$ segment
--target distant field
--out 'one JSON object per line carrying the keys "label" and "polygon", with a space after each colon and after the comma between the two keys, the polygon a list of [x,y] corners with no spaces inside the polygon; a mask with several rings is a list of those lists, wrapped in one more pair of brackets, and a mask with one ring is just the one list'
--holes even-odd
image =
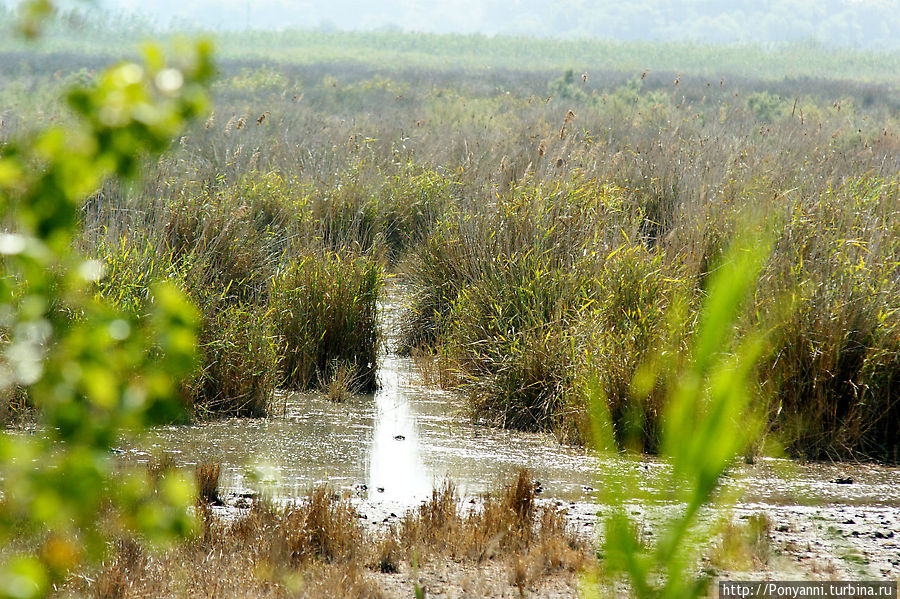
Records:
{"label": "distant field", "polygon": [[796,44],[766,47],[758,45],[713,45],[686,43],[623,42],[586,39],[578,40],[535,39],[473,35],[446,35],[399,33],[326,33],[292,31],[283,33],[253,32],[217,38],[224,57],[254,56],[304,62],[328,60],[345,60],[379,65],[388,68],[415,66],[438,68],[510,69],[537,70],[589,69],[639,71],[646,69],[707,76],[730,74],[769,79],[804,77],[900,82],[900,54],[825,48],[815,44]]}
{"label": "distant field", "polygon": [[[454,70],[459,69],[561,70],[572,68],[579,71],[608,70],[639,72],[646,70],[720,77],[730,75],[772,80],[791,78],[843,79],[869,82],[896,83],[900,80],[900,51],[859,50],[824,46],[813,42],[785,44],[708,44],[684,42],[615,41],[594,39],[569,40],[477,35],[382,32],[333,32],[290,30],[217,33],[186,31],[175,35],[211,35],[217,43],[220,59],[254,59],[301,64],[325,62],[347,62],[375,66],[388,71],[413,67]],[[80,23],[76,26],[59,26],[38,44],[27,46],[13,36],[5,35],[0,38],[0,51],[13,52],[25,49],[117,58],[129,53],[139,39],[163,36],[124,19],[107,23]]]}

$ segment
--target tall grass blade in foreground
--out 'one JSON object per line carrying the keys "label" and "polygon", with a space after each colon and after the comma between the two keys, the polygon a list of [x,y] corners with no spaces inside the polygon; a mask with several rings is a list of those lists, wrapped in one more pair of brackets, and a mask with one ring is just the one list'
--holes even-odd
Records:
{"label": "tall grass blade in foreground", "polygon": [[[673,598],[698,597],[707,594],[708,577],[699,573],[699,559],[713,533],[700,518],[703,507],[716,501],[722,480],[737,459],[758,436],[763,417],[753,403],[754,368],[763,351],[763,335],[755,331],[736,339],[735,332],[743,306],[755,287],[769,250],[766,245],[751,245],[746,242],[734,244],[711,279],[699,319],[698,329],[692,340],[690,357],[672,385],[662,420],[661,455],[671,468],[670,478],[663,483],[679,506],[673,515],[666,517],[657,541],[651,543],[637,532],[639,528],[626,507],[631,502],[650,499],[640,489],[636,475],[604,475],[605,500],[610,510],[605,520],[602,567],[604,571],[603,582],[592,585],[591,591],[613,595],[615,582],[625,579],[636,598]],[[612,454],[617,447],[606,401],[594,386],[591,401],[595,440],[599,449]],[[632,456],[611,456],[629,461]]]}

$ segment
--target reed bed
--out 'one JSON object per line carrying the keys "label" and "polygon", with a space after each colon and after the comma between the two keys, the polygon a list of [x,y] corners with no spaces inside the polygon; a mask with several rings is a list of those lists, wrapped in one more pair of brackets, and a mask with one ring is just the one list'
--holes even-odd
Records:
{"label": "reed bed", "polygon": [[[769,330],[769,349],[758,370],[758,401],[770,412],[770,425],[790,451],[810,457],[864,455],[891,457],[898,450],[890,435],[899,418],[893,385],[898,374],[897,307],[897,246],[886,234],[896,226],[897,180],[850,180],[819,195],[775,204],[748,198],[741,208],[762,215],[743,225],[737,212],[726,223],[704,211],[701,224],[680,213],[661,232],[647,222],[644,193],[577,178],[564,187],[534,184],[516,188],[477,218],[466,212],[449,216],[410,260],[409,281],[415,293],[408,319],[407,344],[447,357],[448,385],[462,389],[475,416],[513,428],[554,431],[567,440],[583,438],[587,423],[581,383],[598,379],[619,433],[639,421],[642,450],[654,451],[668,373],[673,372],[696,325],[693,311],[703,296],[708,273],[717,267],[722,248],[743,226],[754,226],[761,238],[774,235],[776,241],[754,297],[740,325],[743,333]],[[652,381],[640,380],[642,363],[667,355]]]}
{"label": "reed bed", "polygon": [[[771,346],[758,370],[759,401],[770,413],[770,426],[792,453],[809,457],[897,457],[897,324],[897,210],[900,163],[896,83],[813,79],[755,79],[724,72],[593,69],[579,71],[427,69],[386,70],[360,63],[234,61],[224,62],[213,116],[188,131],[159,163],[145,165],[144,183],[136,188],[109,183],[84,205],[81,249],[107,263],[107,279],[99,288],[118,305],[139,312],[151,277],[180,280],[202,310],[205,363],[191,389],[197,405],[223,406],[222,413],[260,413],[259,399],[280,383],[303,388],[334,382],[333,369],[358,369],[361,390],[373,389],[373,298],[376,268],[396,272],[408,283],[410,309],[402,324],[405,347],[422,364],[435,357],[429,378],[462,390],[466,409],[482,420],[530,430],[551,430],[575,442],[585,434],[583,381],[599,379],[619,427],[641,420],[643,449],[655,450],[657,416],[667,383],[664,368],[653,381],[634,383],[644,361],[663,350],[676,363],[696,324],[690,318],[725,249],[744,228],[774,238],[773,251],[741,328],[767,330]],[[44,56],[39,73],[7,73],[52,87],[51,70],[73,58]],[[242,384],[224,383],[232,371],[215,363],[225,351],[257,377]],[[356,272],[370,283],[367,291],[351,282]]]}
{"label": "reed bed", "polygon": [[[102,205],[100,196],[88,205],[91,226],[86,228],[82,245],[105,266],[105,275],[96,292],[121,309],[138,314],[144,314],[152,285],[160,280],[176,281],[200,307],[200,367],[182,388],[195,416],[262,416],[267,414],[275,387],[281,386],[307,389],[331,378],[333,368],[352,368],[358,374],[351,392],[371,391],[375,384],[377,336],[375,305],[382,279],[383,264],[372,253],[324,251],[321,232],[324,227],[339,228],[319,218],[292,211],[305,208],[310,200],[277,176],[244,179],[228,189],[211,195],[195,189],[182,190],[183,201],[136,199],[126,211],[119,203],[128,201],[119,196]],[[130,223],[116,218],[124,213]]]}

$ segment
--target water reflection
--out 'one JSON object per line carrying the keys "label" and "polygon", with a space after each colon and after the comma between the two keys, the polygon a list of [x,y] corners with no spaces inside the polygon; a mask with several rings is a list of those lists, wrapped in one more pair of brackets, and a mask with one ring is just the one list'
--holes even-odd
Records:
{"label": "water reflection", "polygon": [[418,424],[411,408],[409,397],[402,387],[398,368],[387,365],[381,371],[381,386],[374,399],[376,411],[372,439],[367,457],[368,477],[368,499],[375,501],[383,500],[407,504],[427,497],[433,486],[433,481],[421,458]]}

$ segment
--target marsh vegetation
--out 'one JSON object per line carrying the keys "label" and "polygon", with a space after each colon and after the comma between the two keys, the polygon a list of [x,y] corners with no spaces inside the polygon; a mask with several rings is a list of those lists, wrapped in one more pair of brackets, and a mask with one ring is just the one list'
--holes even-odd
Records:
{"label": "marsh vegetation", "polygon": [[[162,160],[147,164],[141,185],[109,182],[83,204],[78,246],[107,268],[96,293],[139,315],[153,280],[176,280],[201,309],[202,366],[183,389],[196,414],[262,415],[275,387],[310,388],[352,367],[357,390],[374,390],[377,341],[375,303],[385,274],[397,275],[409,291],[404,345],[419,356],[434,355],[444,385],[461,389],[472,414],[488,422],[530,430],[550,430],[573,442],[584,437],[584,403],[579,382],[598,375],[617,420],[639,403],[645,414],[642,447],[653,452],[657,414],[668,382],[662,371],[639,399],[632,383],[637,367],[664,345],[675,362],[693,333],[692,308],[703,298],[706,280],[738,230],[772,238],[772,250],[739,328],[773,330],[758,371],[758,401],[769,414],[767,430],[775,432],[793,454],[811,457],[896,457],[897,298],[898,98],[896,84],[803,79],[772,80],[665,72],[466,70],[413,67],[378,70],[364,63],[302,63],[225,60],[214,88],[215,110],[177,139]],[[5,60],[5,136],[61,114],[53,101],[24,103],[24,89],[59,89],[70,80],[57,74],[79,70],[78,57],[45,54],[40,69],[25,72],[12,60]],[[673,305],[688,306],[673,323]]]}
{"label": "marsh vegetation", "polygon": [[[804,67],[784,67],[782,50],[725,48],[720,62],[708,61],[709,47],[628,45],[619,62],[563,59],[548,41],[493,39],[482,57],[471,54],[472,39],[372,32],[337,50],[344,34],[274,35],[264,44],[250,32],[225,41],[211,88],[212,110],[186,99],[185,118],[200,115],[176,135],[148,137],[152,156],[128,151],[143,129],[97,159],[107,173],[81,194],[64,220],[40,203],[41,194],[0,169],[6,231],[63,229],[52,249],[86,258],[93,272],[80,292],[53,294],[57,279],[41,279],[50,320],[77,328],[100,305],[111,335],[156,326],[161,283],[179,291],[197,311],[171,316],[181,324],[196,322],[196,353],[186,351],[168,381],[184,410],[153,413],[152,423],[286,416],[285,392],[321,391],[338,405],[379,389],[378,366],[388,352],[405,354],[417,366],[420,386],[449,392],[456,409],[478,424],[549,435],[555,442],[682,460],[680,488],[693,511],[712,501],[737,456],[749,461],[783,447],[791,458],[897,460],[900,452],[900,97],[896,53],[874,51],[836,57],[807,47]],[[294,504],[259,502],[233,520],[213,515],[219,467],[210,461],[200,478],[199,537],[149,558],[140,539],[122,538],[96,578],[70,579],[63,591],[111,596],[182,595],[213,554],[220,556],[207,590],[214,595],[223,583],[252,595],[293,593],[379,596],[369,574],[416,568],[431,556],[478,563],[497,555],[509,560],[510,580],[521,592],[550,572],[576,570],[596,560],[558,512],[533,500],[536,487],[526,472],[466,512],[452,486],[439,487],[429,501],[377,534],[362,526],[348,499],[322,486]],[[116,51],[101,35],[82,54],[72,53],[74,35],[61,33],[24,55],[20,42],[0,42],[0,151],[15,157],[20,139],[33,139],[48,121],[70,128],[86,117],[103,141],[105,120],[92,116],[88,93],[71,95],[70,105],[87,106],[77,118],[58,99],[66,89],[114,83],[98,71]],[[610,525],[605,568],[644,582],[649,594],[674,561],[690,569],[696,561],[634,536],[622,497],[620,514]],[[47,426],[33,385],[24,379],[6,383],[0,401],[2,422]],[[769,524],[753,520],[746,554],[765,562]],[[648,557],[646,571],[629,571],[613,557],[631,542]],[[173,337],[143,333],[152,365],[165,358]],[[396,49],[437,47],[459,60],[450,64]],[[385,326],[384,293],[389,286],[403,305]],[[27,306],[28,285],[9,286],[12,305]],[[21,332],[2,326],[0,340],[9,348]],[[295,60],[295,43],[318,49]],[[403,55],[388,67],[376,65],[378,57]],[[39,153],[24,161],[34,170],[46,156]],[[584,49],[587,42],[565,42],[566,51]],[[63,258],[46,272],[67,272]],[[82,372],[61,369],[60,382]],[[76,170],[65,166],[54,185]],[[765,70],[760,56],[781,66]],[[99,447],[116,444],[106,432]]]}

